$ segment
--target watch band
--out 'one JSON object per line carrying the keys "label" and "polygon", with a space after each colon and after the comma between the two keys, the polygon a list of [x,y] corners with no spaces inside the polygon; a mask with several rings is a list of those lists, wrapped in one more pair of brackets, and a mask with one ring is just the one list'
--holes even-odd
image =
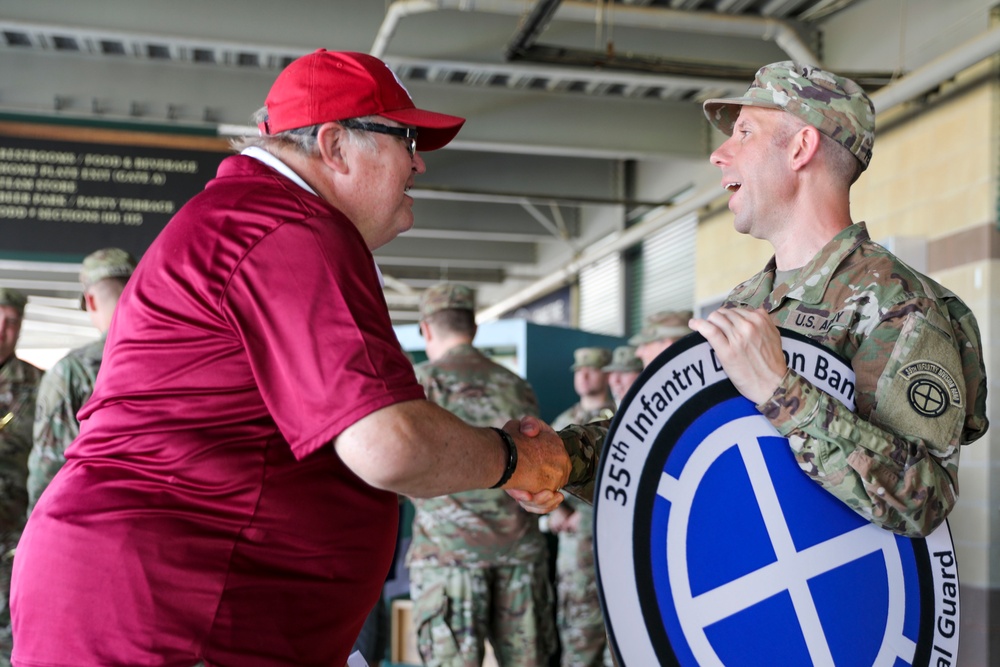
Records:
{"label": "watch band", "polygon": [[516,444],[510,434],[500,428],[490,427],[499,434],[507,450],[507,464],[503,473],[499,481],[490,488],[493,489],[499,488],[508,482],[516,470],[518,459],[518,452]]}

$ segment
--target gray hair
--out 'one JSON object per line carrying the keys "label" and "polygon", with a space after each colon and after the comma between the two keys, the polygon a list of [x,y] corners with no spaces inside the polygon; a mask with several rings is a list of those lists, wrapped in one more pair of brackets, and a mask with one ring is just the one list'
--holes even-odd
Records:
{"label": "gray hair", "polygon": [[849,150],[837,141],[821,133],[821,147],[827,162],[833,174],[845,184],[849,186],[856,182],[865,169],[863,163]]}
{"label": "gray hair", "polygon": [[[271,135],[247,136],[234,138],[230,143],[231,147],[238,152],[252,146],[260,147],[267,150],[271,147],[288,146],[309,157],[318,155],[317,133],[322,124],[288,130]],[[356,146],[374,153],[378,150],[378,143],[371,134],[360,130],[344,128],[348,141]],[[252,122],[255,127],[267,119],[268,114],[266,106],[257,110],[252,117]],[[342,120],[354,120],[371,122],[380,120],[375,115]]]}

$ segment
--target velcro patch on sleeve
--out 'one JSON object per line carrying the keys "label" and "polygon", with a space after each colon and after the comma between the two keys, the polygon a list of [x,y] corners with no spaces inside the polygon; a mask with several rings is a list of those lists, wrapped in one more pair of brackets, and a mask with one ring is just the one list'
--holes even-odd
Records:
{"label": "velcro patch on sleeve", "polygon": [[926,417],[939,417],[945,413],[949,404],[958,407],[962,407],[962,395],[958,384],[950,372],[941,365],[932,361],[922,360],[908,364],[899,371],[900,378],[907,383],[907,400],[915,411]]}

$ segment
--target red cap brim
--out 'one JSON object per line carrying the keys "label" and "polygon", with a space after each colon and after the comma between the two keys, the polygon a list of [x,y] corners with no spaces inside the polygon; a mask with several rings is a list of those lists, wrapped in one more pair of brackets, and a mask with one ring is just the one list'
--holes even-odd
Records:
{"label": "red cap brim", "polygon": [[423,152],[437,150],[451,142],[464,124],[466,119],[455,116],[413,108],[390,111],[382,111],[377,114],[403,124],[416,127],[418,131],[417,144],[417,149]]}

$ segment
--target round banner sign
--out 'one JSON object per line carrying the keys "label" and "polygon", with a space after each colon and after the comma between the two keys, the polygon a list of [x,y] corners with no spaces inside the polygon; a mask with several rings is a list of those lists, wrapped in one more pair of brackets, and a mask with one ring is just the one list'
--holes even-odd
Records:
{"label": "round banner sign", "polygon": [[[959,595],[955,553],[947,522],[926,539],[904,538],[871,524],[808,478],[799,468],[785,439],[731,384],[704,338],[695,333],[673,344],[645,370],[624,399],[607,435],[595,492],[595,548],[600,600],[619,667],[749,665],[882,667],[955,665],[958,647]],[[783,331],[782,344],[789,367],[854,410],[854,371],[843,359],[799,334]]]}

